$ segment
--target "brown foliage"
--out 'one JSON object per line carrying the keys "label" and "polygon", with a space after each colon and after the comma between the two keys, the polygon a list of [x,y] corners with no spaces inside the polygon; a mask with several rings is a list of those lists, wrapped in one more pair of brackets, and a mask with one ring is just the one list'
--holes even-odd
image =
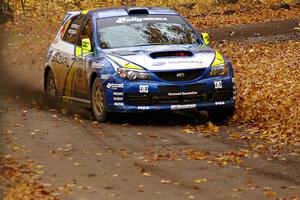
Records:
{"label": "brown foliage", "polygon": [[[260,21],[269,21],[275,19],[273,18],[280,19],[294,18],[299,16],[300,8],[295,4],[291,4],[290,9],[282,9],[274,10],[274,5],[279,5],[283,2],[280,0],[268,0],[264,1],[250,0],[241,0],[234,4],[226,4],[214,5],[218,0],[196,0],[192,1],[186,0],[180,0],[176,1],[170,0],[160,1],[156,0],[152,1],[136,0],[103,0],[99,1],[87,0],[83,1],[73,0],[48,0],[44,1],[38,0],[11,0],[11,4],[15,13],[16,19],[27,18],[25,19],[33,18],[34,20],[43,19],[53,23],[61,21],[67,11],[71,11],[106,7],[129,6],[154,6],[169,7],[174,9],[186,16],[190,16],[190,21],[199,28],[212,27],[228,24],[233,24],[252,23]],[[225,2],[227,1],[232,2],[235,0],[220,0]]]}
{"label": "brown foliage", "polygon": [[266,140],[271,143],[294,144],[300,145],[300,95],[300,76],[298,60],[300,59],[300,53],[296,50],[300,43],[298,40],[292,40],[288,41],[280,41],[272,43],[262,43],[241,45],[240,43],[229,43],[219,46],[233,61],[236,75],[236,80],[238,91],[236,115],[233,120],[238,123],[255,123],[260,129],[260,138]]}
{"label": "brown foliage", "polygon": [[6,184],[10,186],[4,190],[4,200],[57,200],[59,199],[51,194],[53,193],[38,182],[36,177],[34,175],[37,173],[31,168],[33,167],[32,163],[25,163],[21,164],[17,162],[13,159],[9,157],[5,159],[4,166],[5,173],[4,175],[6,179]]}

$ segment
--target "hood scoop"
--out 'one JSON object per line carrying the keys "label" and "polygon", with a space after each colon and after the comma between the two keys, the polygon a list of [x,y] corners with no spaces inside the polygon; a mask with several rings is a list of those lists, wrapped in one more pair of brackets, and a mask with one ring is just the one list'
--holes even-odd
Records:
{"label": "hood scoop", "polygon": [[183,57],[192,57],[193,55],[193,53],[189,51],[164,51],[162,52],[154,52],[149,54],[150,57],[154,59],[165,58]]}

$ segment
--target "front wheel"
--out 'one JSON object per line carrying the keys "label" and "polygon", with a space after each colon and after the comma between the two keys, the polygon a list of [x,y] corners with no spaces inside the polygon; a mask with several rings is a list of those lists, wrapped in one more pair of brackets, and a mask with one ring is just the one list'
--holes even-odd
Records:
{"label": "front wheel", "polygon": [[234,107],[227,107],[229,108],[224,107],[222,108],[217,108],[211,109],[207,111],[209,116],[209,119],[213,122],[214,122],[218,123],[223,122],[232,117],[234,113]]}
{"label": "front wheel", "polygon": [[107,113],[105,109],[105,98],[104,94],[103,87],[99,78],[98,77],[94,80],[92,88],[91,97],[92,110],[93,114],[97,121],[101,122],[105,122],[107,117]]}

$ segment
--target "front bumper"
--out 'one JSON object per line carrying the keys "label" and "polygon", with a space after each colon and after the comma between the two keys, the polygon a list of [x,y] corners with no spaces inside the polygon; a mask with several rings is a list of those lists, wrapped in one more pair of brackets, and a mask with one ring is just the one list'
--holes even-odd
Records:
{"label": "front bumper", "polygon": [[235,103],[235,93],[236,95],[234,80],[231,76],[226,77],[221,77],[207,78],[196,81],[182,82],[173,82],[173,83],[153,81],[129,81],[116,77],[109,80],[104,84],[106,103],[106,110],[110,112],[141,112],[146,110],[150,111],[163,110],[182,110],[195,109],[204,110],[217,107],[233,107]]}

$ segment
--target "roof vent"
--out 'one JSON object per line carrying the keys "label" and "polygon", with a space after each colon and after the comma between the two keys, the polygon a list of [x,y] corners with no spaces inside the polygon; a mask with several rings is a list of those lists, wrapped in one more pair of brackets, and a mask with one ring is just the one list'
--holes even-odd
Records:
{"label": "roof vent", "polygon": [[127,13],[130,15],[136,15],[149,14],[149,12],[147,8],[137,7],[133,8],[127,8]]}

